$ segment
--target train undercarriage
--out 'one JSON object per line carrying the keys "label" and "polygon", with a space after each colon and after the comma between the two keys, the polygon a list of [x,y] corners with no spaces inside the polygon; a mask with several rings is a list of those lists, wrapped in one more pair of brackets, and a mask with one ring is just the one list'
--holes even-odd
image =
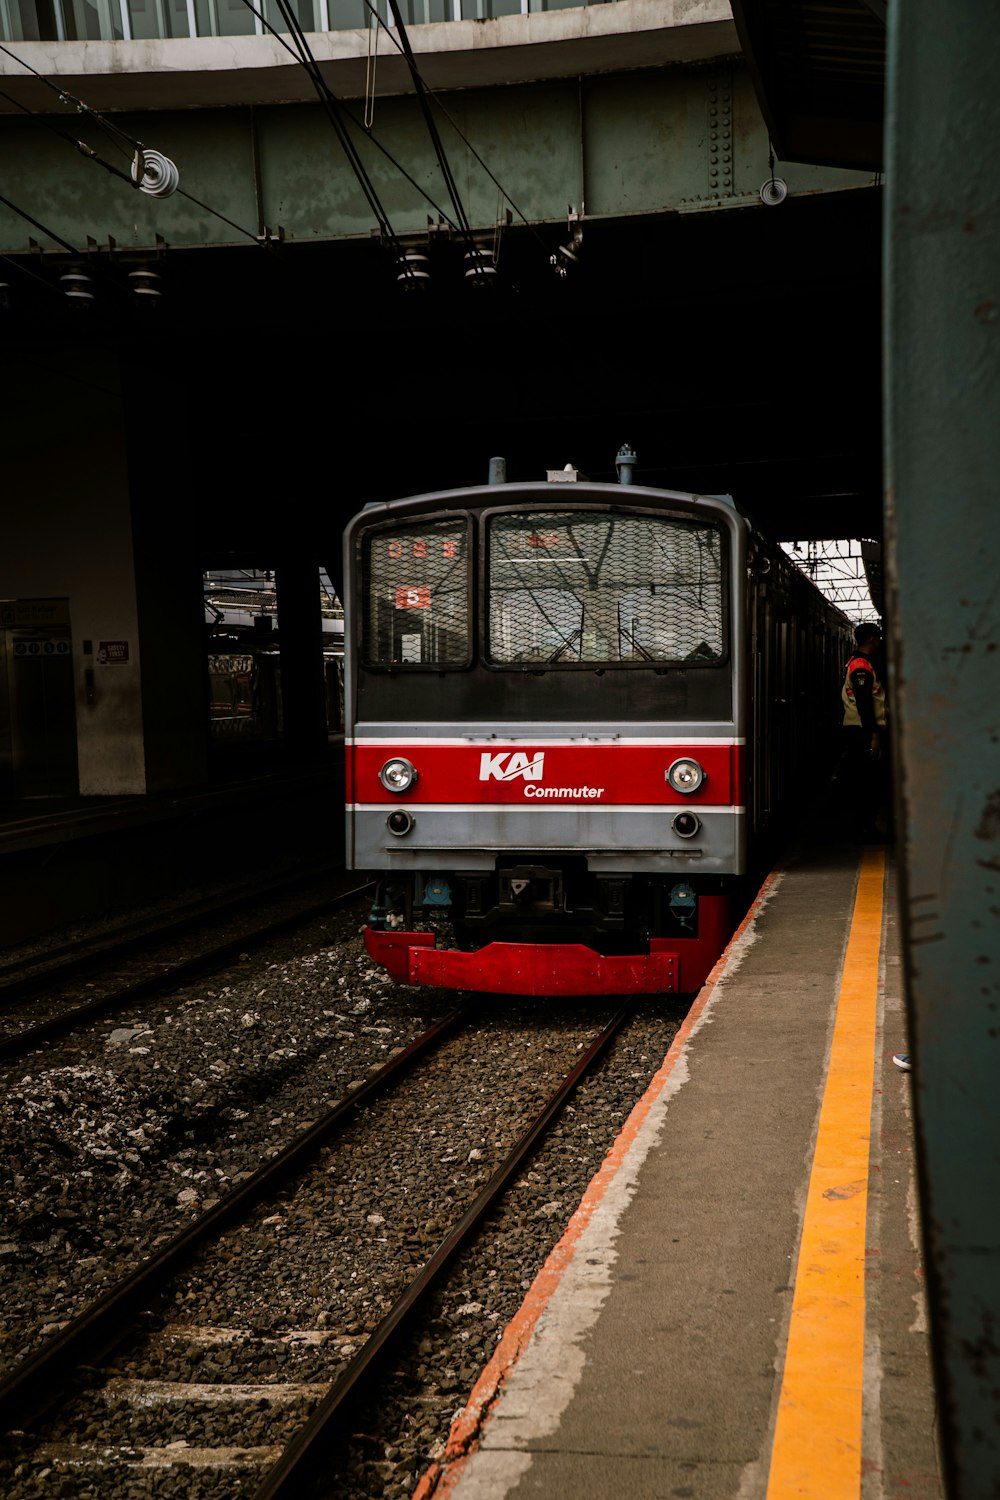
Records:
{"label": "train undercarriage", "polygon": [[732,924],[735,892],[725,878],[590,872],[583,856],[543,863],[528,854],[504,858],[493,872],[393,876],[379,883],[365,936],[368,952],[398,980],[499,993],[560,994],[696,991],[723,950]]}

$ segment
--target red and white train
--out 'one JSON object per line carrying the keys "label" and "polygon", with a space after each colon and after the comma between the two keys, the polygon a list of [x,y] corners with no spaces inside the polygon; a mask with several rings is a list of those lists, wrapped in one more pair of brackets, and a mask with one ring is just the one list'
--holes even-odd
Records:
{"label": "red and white train", "polygon": [[347,763],[347,863],[378,875],[378,893],[364,939],[373,959],[403,982],[496,993],[566,995],[691,991],[700,987],[727,941],[760,851],[835,749],[840,670],[850,640],[849,623],[727,498],[583,481],[558,470],[542,483],[497,484],[422,495],[365,508],[346,529],[345,727]]}

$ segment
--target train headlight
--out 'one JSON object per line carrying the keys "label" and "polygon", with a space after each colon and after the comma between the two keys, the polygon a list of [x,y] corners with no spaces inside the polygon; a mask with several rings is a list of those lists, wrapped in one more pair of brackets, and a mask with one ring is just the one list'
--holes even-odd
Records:
{"label": "train headlight", "polygon": [[414,820],[410,813],[401,809],[397,809],[390,814],[385,822],[390,833],[398,837],[406,835],[414,825]]}
{"label": "train headlight", "polygon": [[698,790],[705,778],[705,772],[698,762],[690,758],[681,758],[674,762],[665,773],[665,778],[674,790],[680,793],[689,794]]}
{"label": "train headlight", "polygon": [[379,778],[384,787],[391,792],[399,794],[406,792],[415,784],[418,778],[417,772],[411,762],[401,757],[394,757],[385,763],[379,773]]}

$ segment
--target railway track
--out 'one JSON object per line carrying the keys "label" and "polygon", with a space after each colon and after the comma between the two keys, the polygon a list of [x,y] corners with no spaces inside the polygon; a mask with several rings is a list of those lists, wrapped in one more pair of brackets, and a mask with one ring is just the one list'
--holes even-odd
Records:
{"label": "railway track", "polygon": [[[209,908],[196,909],[153,930],[130,932],[114,945],[71,944],[39,966],[37,958],[7,968],[0,995],[0,1063],[68,1034],[76,1027],[141,999],[146,999],[237,961],[250,949],[351,904],[372,888],[348,879],[342,871],[329,870],[312,876],[304,888],[300,879],[265,886]],[[219,927],[234,924],[237,930],[219,941],[214,935]],[[209,934],[201,945],[190,951],[198,933]],[[89,976],[106,975],[97,987]],[[81,998],[82,988],[99,989]]]}
{"label": "railway track", "polygon": [[[301,1174],[322,1185],[338,1169],[339,1153],[329,1143],[346,1131],[367,1131],[377,1098],[396,1106],[379,1136],[354,1142],[354,1152],[386,1155],[400,1119],[419,1118],[416,1104],[398,1096],[418,1066],[435,1077],[432,1092],[455,1074],[459,1038],[469,1054],[462,1086],[471,1091],[476,1074],[476,1043],[482,1039],[477,1019],[456,1011],[418,1037],[347,1100],[305,1130],[274,1159],[76,1317],[0,1381],[0,1423],[13,1432],[13,1495],[34,1493],[28,1485],[47,1466],[70,1481],[76,1474],[84,1494],[97,1465],[125,1464],[130,1474],[175,1463],[194,1473],[201,1464],[226,1463],[237,1487],[226,1492],[267,1500],[304,1495],[318,1461],[345,1438],[345,1422],[382,1367],[392,1362],[439,1282],[525,1168],[581,1083],[599,1066],[630,1015],[626,1006],[585,1042],[576,1030],[545,1043],[514,1036],[506,1041],[513,1069],[523,1068],[519,1051],[541,1046],[545,1053],[569,1049],[574,1059],[508,1141],[491,1170],[479,1167],[476,1187],[454,1211],[412,1278],[400,1264],[389,1278],[394,1292],[380,1318],[367,1317],[362,1340],[356,1319],[351,1340],[333,1340],[335,1372],[330,1374],[330,1351],[308,1371],[310,1378],[290,1386],[273,1380],[187,1383],[188,1397],[174,1382],[134,1377],[134,1369],[156,1369],[142,1353],[100,1368],[133,1334],[136,1318],[158,1305],[195,1254],[202,1269],[180,1295],[184,1311],[215,1283],[204,1269],[205,1255],[217,1269],[237,1252],[230,1247],[262,1205],[275,1210],[260,1221],[267,1226],[292,1217],[297,1198],[283,1207]],[[62,1411],[54,1429],[38,1431],[47,1414],[64,1401],[69,1371],[84,1408],[96,1399],[142,1412],[143,1438],[102,1457],[73,1439],[73,1418]],[[250,1406],[272,1440],[262,1444],[244,1434],[237,1418],[235,1441],[220,1449],[168,1437],[175,1427],[158,1427],[155,1412],[173,1412],[171,1400]],[[458,1161],[465,1145],[444,1139],[432,1149],[443,1162]],[[162,1310],[153,1319],[167,1325],[159,1343],[179,1336]],[[309,1216],[311,1238],[331,1232],[329,1224]],[[276,1324],[274,1312],[256,1316],[263,1328]],[[447,1172],[440,1196],[449,1197]],[[451,1035],[447,1059],[440,1049]],[[87,1384],[100,1380],[100,1396]],[[215,1290],[212,1305],[227,1295]],[[423,1139],[437,1133],[424,1125]]]}

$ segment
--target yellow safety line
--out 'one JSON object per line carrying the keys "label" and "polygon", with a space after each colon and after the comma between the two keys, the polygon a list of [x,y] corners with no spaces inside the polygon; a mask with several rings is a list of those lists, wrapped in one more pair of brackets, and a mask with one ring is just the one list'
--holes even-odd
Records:
{"label": "yellow safety line", "polygon": [[870,1135],[885,856],[883,850],[865,849],[838,999],[828,1072],[807,1199],[766,1500],[857,1500],[860,1495],[865,1303],[864,1271]]}

